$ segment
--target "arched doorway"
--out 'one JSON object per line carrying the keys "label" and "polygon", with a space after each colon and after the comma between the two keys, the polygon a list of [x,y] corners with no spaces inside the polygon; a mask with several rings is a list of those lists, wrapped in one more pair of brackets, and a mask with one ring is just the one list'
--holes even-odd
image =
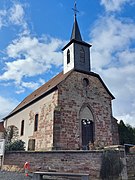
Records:
{"label": "arched doorway", "polygon": [[84,108],[83,106],[80,112],[80,121],[81,119],[80,127],[81,125],[80,129],[81,133],[80,132],[81,136],[81,145],[83,150],[88,150],[89,148],[89,144],[93,144],[94,142],[94,119],[93,114],[91,110],[88,106],[84,106]]}

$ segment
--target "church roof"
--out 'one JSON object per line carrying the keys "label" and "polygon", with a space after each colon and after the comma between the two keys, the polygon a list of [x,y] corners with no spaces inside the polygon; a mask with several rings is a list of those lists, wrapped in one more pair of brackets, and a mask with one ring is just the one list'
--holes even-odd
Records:
{"label": "church roof", "polygon": [[70,71],[65,74],[63,74],[63,72],[60,73],[50,80],[40,87],[25,98],[7,117],[3,118],[6,119],[10,117],[20,111],[24,109],[30,105],[44,97],[52,92],[56,89],[58,84],[64,80],[70,73]]}
{"label": "church roof", "polygon": [[62,72],[57,75],[46,83],[33,92],[24,99],[10,114],[4,118],[3,118],[4,120],[14,115],[20,111],[26,108],[32,104],[36,102],[52,92],[57,89],[58,84],[60,83],[68,77],[72,72],[72,71],[76,71],[82,73],[90,75],[98,78],[108,93],[112,98],[113,100],[114,98],[114,97],[109,90],[102,80],[99,75],[93,72],[88,72],[77,70],[72,70],[70,71],[65,74]]}

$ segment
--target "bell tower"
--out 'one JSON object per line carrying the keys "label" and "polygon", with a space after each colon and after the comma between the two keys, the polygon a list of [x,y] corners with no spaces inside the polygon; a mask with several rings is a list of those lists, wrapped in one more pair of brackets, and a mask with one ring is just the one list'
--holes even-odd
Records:
{"label": "bell tower", "polygon": [[70,41],[62,50],[63,50],[64,60],[64,74],[73,69],[78,70],[89,72],[91,71],[90,62],[90,47],[93,46],[83,41],[81,35],[78,24],[76,14],[78,12],[76,7],[76,3],[75,2],[74,13],[75,13],[74,18],[74,22],[71,36]]}

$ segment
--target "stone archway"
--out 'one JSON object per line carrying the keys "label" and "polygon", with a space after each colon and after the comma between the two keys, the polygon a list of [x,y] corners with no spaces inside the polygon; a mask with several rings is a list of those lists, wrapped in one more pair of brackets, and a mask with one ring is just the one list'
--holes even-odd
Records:
{"label": "stone archway", "polygon": [[90,109],[89,105],[83,105],[80,111],[80,138],[81,136],[80,140],[81,146],[83,150],[88,150],[89,148],[89,144],[93,144],[94,142],[94,118],[91,108]]}

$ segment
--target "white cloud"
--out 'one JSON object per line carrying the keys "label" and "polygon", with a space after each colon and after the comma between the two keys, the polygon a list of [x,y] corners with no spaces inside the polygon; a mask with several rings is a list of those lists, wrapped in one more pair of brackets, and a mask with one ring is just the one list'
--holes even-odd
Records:
{"label": "white cloud", "polygon": [[7,12],[4,10],[0,10],[0,30],[6,23],[4,17],[6,16]]}
{"label": "white cloud", "polygon": [[108,11],[120,11],[124,4],[127,3],[133,4],[134,2],[134,0],[101,0],[101,5],[104,5],[107,12]]}
{"label": "white cloud", "polygon": [[[127,21],[116,19],[114,16],[110,17],[106,16],[108,17],[103,17],[99,19],[95,25],[91,34],[92,38],[93,45],[92,52],[92,62],[93,70],[99,73],[109,88],[113,93],[116,98],[113,105],[114,115],[115,116],[120,118],[121,117],[127,122],[131,123],[132,121],[132,125],[135,125],[135,122],[131,120],[132,119],[135,119],[135,78],[135,49],[132,43],[135,42],[135,23],[131,21]],[[129,117],[129,122],[128,120]]]}
{"label": "white cloud", "polygon": [[[134,53],[134,49],[130,48],[130,46],[133,40],[135,40],[135,24],[132,22],[125,22],[117,19],[112,16],[110,17],[103,17],[98,20],[91,34],[93,43],[93,48],[92,55],[94,60],[92,63],[95,68],[96,66],[96,69],[104,68],[115,62],[115,66],[118,65],[125,63],[127,63],[127,59],[128,57],[128,61],[132,61],[133,62]],[[127,54],[127,56],[124,62],[122,58],[120,57],[124,55]]]}
{"label": "white cloud", "polygon": [[34,90],[38,88],[44,84],[45,84],[45,80],[41,78],[40,77],[38,81],[36,77],[36,82],[24,82],[22,81],[19,86],[17,84],[17,90],[15,92],[16,94],[20,94],[24,93],[26,89],[29,89]]}
{"label": "white cloud", "polygon": [[0,30],[3,27],[10,27],[12,25],[16,26],[20,26],[21,30],[21,34],[26,35],[30,34],[29,33],[29,29],[27,23],[25,19],[25,15],[24,8],[25,6],[20,3],[16,2],[17,3],[13,3],[11,7],[12,8],[6,9],[4,9],[0,10]]}
{"label": "white cloud", "polygon": [[15,4],[10,8],[8,12],[9,16],[9,22],[14,25],[17,25],[22,26],[23,30],[23,35],[25,34],[29,34],[29,30],[27,26],[27,24],[25,20],[25,15],[24,8],[22,4],[17,3]]}
{"label": "white cloud", "polygon": [[5,98],[0,96],[0,106],[1,104],[0,108],[1,106],[0,115],[0,120],[5,117],[5,116],[9,114],[9,112],[12,112],[10,111],[14,109],[12,108],[15,108],[18,103],[16,100],[10,99]]}
{"label": "white cloud", "polygon": [[27,88],[34,90],[38,88],[40,85],[39,83],[31,82],[22,82],[21,86],[22,84],[22,87]]}
{"label": "white cloud", "polygon": [[45,84],[45,80],[41,78],[40,77],[39,82],[41,85]]}
{"label": "white cloud", "polygon": [[9,59],[12,57],[13,61],[5,63],[5,72],[0,76],[0,80],[13,80],[18,84],[20,84],[23,78],[26,77],[30,77],[38,75],[43,73],[50,69],[52,65],[58,66],[62,65],[62,53],[60,52],[60,48],[61,48],[64,42],[58,39],[47,37],[46,36],[45,41],[36,38],[32,38],[27,36],[28,37],[22,37],[18,39],[13,41],[7,48],[7,55]]}
{"label": "white cloud", "polygon": [[24,89],[21,85],[20,87],[19,85],[18,90],[15,91],[16,94],[21,94],[25,92],[25,87]]}
{"label": "white cloud", "polygon": [[[61,40],[44,35],[40,38],[34,37],[30,37],[30,33],[26,19],[25,7],[27,6],[26,4],[22,4],[17,1],[13,1],[12,6],[8,9],[0,10],[0,29],[4,26],[8,27],[13,25],[16,26],[20,26],[17,36],[19,35],[19,38],[16,39],[11,42],[4,51],[4,55],[3,59],[5,64],[2,69],[0,76],[0,81],[3,82],[1,81],[11,82],[15,84],[17,89],[16,92],[18,94],[25,92],[25,88],[34,89],[38,87],[43,84],[44,81],[41,79],[37,82],[29,82],[29,80],[28,79],[26,83],[26,78],[35,76],[42,74],[51,69],[52,65],[59,67],[62,65],[62,54],[60,50],[60,49],[64,44],[62,40]],[[6,52],[6,58],[5,55],[5,50]]]}
{"label": "white cloud", "polygon": [[129,124],[134,127],[135,125],[134,120],[135,122],[135,117],[134,119],[135,115],[135,114],[129,115],[131,114],[124,114],[121,116],[115,117],[118,119],[118,123],[121,119],[122,121],[123,119],[125,124]]}
{"label": "white cloud", "polygon": [[18,25],[22,24],[24,16],[24,12],[23,7],[19,4],[15,4],[10,10],[10,17],[9,18],[10,22],[14,23],[12,24],[17,24]]}

